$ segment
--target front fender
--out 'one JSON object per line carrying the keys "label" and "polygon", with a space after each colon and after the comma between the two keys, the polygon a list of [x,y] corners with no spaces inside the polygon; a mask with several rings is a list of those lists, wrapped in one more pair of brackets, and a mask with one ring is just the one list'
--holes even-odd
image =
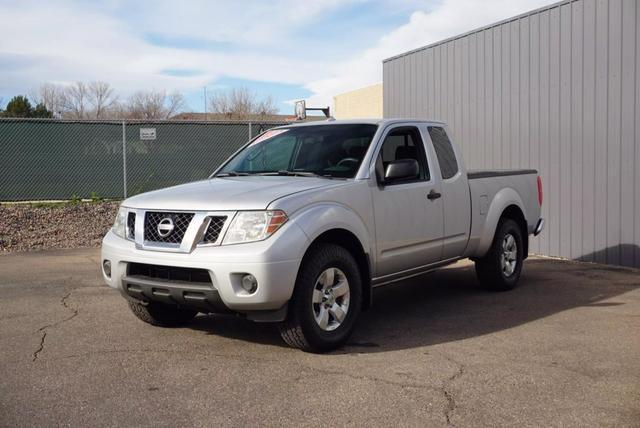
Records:
{"label": "front fender", "polygon": [[502,214],[507,207],[514,205],[518,207],[524,215],[525,211],[523,202],[517,191],[508,187],[502,189],[495,194],[490,204],[483,227],[480,233],[480,239],[474,253],[474,257],[483,257],[489,249],[493,241],[498,223]]}
{"label": "front fender", "polygon": [[370,255],[372,254],[371,245],[370,232],[366,224],[358,214],[347,206],[333,202],[321,202],[307,207],[302,210],[297,212],[292,219],[298,225],[312,242],[323,233],[335,229],[344,229],[356,236],[365,252]]}

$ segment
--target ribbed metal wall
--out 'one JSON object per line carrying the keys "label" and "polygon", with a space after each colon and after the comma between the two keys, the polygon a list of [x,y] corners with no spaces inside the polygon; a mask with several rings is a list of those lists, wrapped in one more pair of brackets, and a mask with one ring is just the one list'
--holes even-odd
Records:
{"label": "ribbed metal wall", "polygon": [[386,60],[384,64],[384,117],[436,118],[448,122],[454,138],[462,147],[468,168],[534,168],[540,171],[545,187],[544,217],[548,220],[546,231],[532,242],[531,252],[597,262],[640,267],[640,2],[636,0],[578,0],[563,2]]}

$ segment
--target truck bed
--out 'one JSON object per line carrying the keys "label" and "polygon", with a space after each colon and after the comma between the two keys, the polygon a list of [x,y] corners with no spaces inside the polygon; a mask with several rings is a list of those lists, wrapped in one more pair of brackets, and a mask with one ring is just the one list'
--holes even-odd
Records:
{"label": "truck bed", "polygon": [[493,238],[498,221],[504,207],[511,204],[519,206],[527,222],[528,229],[527,234],[531,234],[540,216],[540,207],[538,203],[537,171],[533,169],[497,169],[493,170],[472,170],[467,172],[471,204],[471,229],[466,257],[482,257],[486,252]]}

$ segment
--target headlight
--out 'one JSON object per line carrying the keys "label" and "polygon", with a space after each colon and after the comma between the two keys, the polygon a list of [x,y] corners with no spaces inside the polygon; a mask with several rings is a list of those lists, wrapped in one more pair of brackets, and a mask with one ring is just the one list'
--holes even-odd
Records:
{"label": "headlight", "polygon": [[125,233],[126,217],[127,213],[124,208],[119,208],[115,221],[112,227],[112,231],[119,237],[125,238]]}
{"label": "headlight", "polygon": [[273,211],[241,211],[237,213],[227,231],[224,238],[222,245],[229,244],[244,243],[258,241],[266,239],[278,230],[288,219],[285,213],[279,210]]}

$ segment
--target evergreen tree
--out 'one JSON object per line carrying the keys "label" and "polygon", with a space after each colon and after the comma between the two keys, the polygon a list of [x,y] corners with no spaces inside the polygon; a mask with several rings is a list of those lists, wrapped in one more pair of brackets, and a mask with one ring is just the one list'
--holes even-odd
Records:
{"label": "evergreen tree", "polygon": [[6,107],[4,115],[6,117],[30,117],[32,113],[32,108],[31,104],[26,96],[14,96],[9,102]]}
{"label": "evergreen tree", "polygon": [[53,116],[52,112],[48,110],[44,104],[40,103],[39,104],[38,103],[34,109],[33,109],[30,117],[39,118],[52,118]]}

